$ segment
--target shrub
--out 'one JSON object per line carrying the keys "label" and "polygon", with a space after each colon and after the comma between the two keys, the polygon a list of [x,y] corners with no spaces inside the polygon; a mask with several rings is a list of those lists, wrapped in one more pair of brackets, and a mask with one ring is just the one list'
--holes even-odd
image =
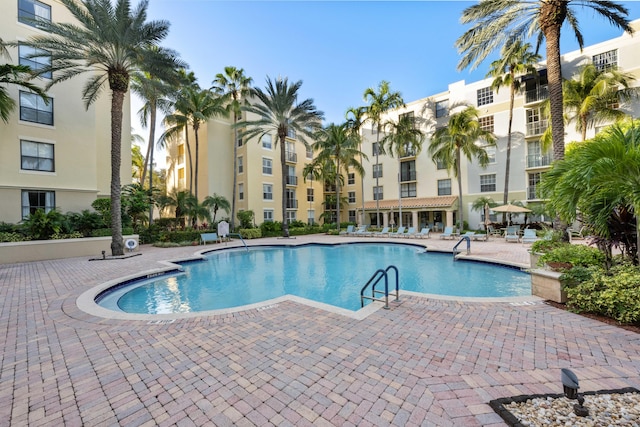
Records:
{"label": "shrub", "polygon": [[69,212],[65,215],[72,231],[76,231],[87,237],[90,236],[93,230],[104,228],[109,225],[104,223],[102,215],[96,212],[92,212],[88,210],[84,210],[80,213]]}
{"label": "shrub", "polygon": [[[105,237],[110,236],[112,235],[111,230],[110,228],[104,228],[100,229],[96,229],[91,232],[91,237]],[[129,227],[123,227],[122,232],[123,235],[129,235],[134,234],[134,232],[133,228]]]}
{"label": "shrub", "polygon": [[240,229],[239,232],[243,239],[252,239],[259,238],[263,237],[261,228],[251,228],[247,229]]}
{"label": "shrub", "polygon": [[554,249],[569,244],[564,242],[562,233],[558,232],[547,231],[542,239],[535,242],[531,245],[531,253],[539,253],[543,254],[549,252]]}
{"label": "shrub", "polygon": [[28,218],[23,221],[24,225],[32,239],[37,240],[45,240],[50,238],[54,234],[59,233],[64,231],[65,216],[55,209],[46,213],[41,209],[37,209],[34,213],[30,214]]}
{"label": "shrub", "polygon": [[278,221],[271,222],[263,222],[260,226],[262,237],[277,237],[282,235],[282,223]]}
{"label": "shrub", "polygon": [[594,266],[603,266],[605,261],[605,255],[599,250],[595,248],[587,246],[566,244],[558,247],[542,255],[539,260],[539,265],[544,265],[545,263],[554,262],[569,263],[574,266],[581,266],[585,267]]}
{"label": "shrub", "polygon": [[244,229],[246,229],[253,228],[254,218],[254,212],[251,210],[239,210],[236,215],[239,221],[240,221],[239,228]]}
{"label": "shrub", "polygon": [[172,242],[176,243],[185,242],[200,242],[200,231],[188,230],[186,231],[176,231],[164,232],[160,233],[159,240],[165,242]]}
{"label": "shrub", "polygon": [[0,242],[18,242],[27,240],[31,240],[19,233],[13,232],[6,232],[0,231]]}
{"label": "shrub", "polygon": [[69,239],[79,238],[83,238],[84,236],[83,234],[77,231],[73,231],[75,232],[67,233],[55,233],[50,237],[52,240]]}

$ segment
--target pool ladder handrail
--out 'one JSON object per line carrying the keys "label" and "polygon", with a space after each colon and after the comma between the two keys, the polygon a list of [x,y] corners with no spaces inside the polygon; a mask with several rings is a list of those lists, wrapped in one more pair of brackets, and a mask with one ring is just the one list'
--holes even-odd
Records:
{"label": "pool ladder handrail", "polygon": [[237,236],[242,242],[244,246],[248,253],[248,247],[245,242],[240,233],[232,233],[228,234],[229,237],[233,236]]}
{"label": "pool ladder handrail", "polygon": [[453,248],[452,252],[453,254],[453,259],[456,260],[456,256],[461,252],[457,250],[458,246],[464,241],[466,240],[467,251],[467,255],[471,254],[470,253],[470,247],[471,241],[470,237],[466,236],[462,236],[461,238],[456,244]]}
{"label": "pool ladder handrail", "polygon": [[[379,301],[385,303],[384,309],[389,309],[389,294],[388,273],[391,268],[395,271],[395,293],[396,297],[395,301],[400,301],[399,296],[399,275],[397,267],[392,264],[385,269],[378,269],[371,277],[361,290],[360,294],[361,298],[361,307],[364,307],[364,300],[367,299],[374,301]],[[375,289],[375,288],[379,281],[384,278],[385,289],[384,292]],[[365,296],[364,292],[371,284],[371,296]],[[384,294],[384,299],[380,298],[376,298],[376,294]]]}

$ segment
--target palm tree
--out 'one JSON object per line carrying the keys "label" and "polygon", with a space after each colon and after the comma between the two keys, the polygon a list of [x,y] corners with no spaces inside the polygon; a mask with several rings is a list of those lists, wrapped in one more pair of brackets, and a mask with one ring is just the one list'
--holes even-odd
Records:
{"label": "palm tree", "polygon": [[206,196],[202,204],[204,206],[212,210],[213,210],[213,215],[212,222],[216,222],[217,211],[220,209],[224,210],[228,214],[230,209],[230,205],[228,200],[223,196],[218,195],[214,192],[213,196]]}
{"label": "palm tree", "polygon": [[245,128],[241,133],[241,137],[251,138],[256,136],[259,142],[263,135],[276,133],[277,138],[275,143],[280,145],[283,226],[283,237],[289,237],[289,231],[286,216],[286,138],[290,132],[295,132],[297,139],[305,145],[309,146],[308,139],[312,140],[316,131],[320,128],[323,115],[313,104],[313,99],[306,99],[301,102],[296,101],[302,81],[290,84],[287,78],[278,78],[274,81],[267,76],[265,90],[258,88],[253,88],[250,93],[260,102],[250,105],[244,106],[243,109],[260,117],[258,119],[241,121],[235,124],[240,128]]}
{"label": "palm tree", "polygon": [[486,146],[495,146],[495,137],[492,133],[482,129],[478,121],[479,112],[474,106],[468,106],[463,110],[450,116],[447,126],[436,130],[430,142],[429,151],[432,156],[434,163],[440,162],[445,165],[448,170],[453,172],[458,184],[458,201],[459,221],[461,228],[463,224],[462,181],[462,172],[461,163],[463,154],[470,162],[475,156],[481,167],[485,167],[489,162],[489,157],[484,147],[477,144],[479,140],[484,142]]}
{"label": "palm tree", "polygon": [[132,145],[131,153],[132,157],[132,177],[140,184],[142,184],[141,178],[143,167],[145,160],[141,152],[140,146],[136,145]]}
{"label": "palm tree", "polygon": [[639,88],[631,88],[630,84],[634,79],[633,75],[613,69],[609,70],[599,70],[591,63],[580,68],[578,74],[569,80],[565,80],[563,87],[564,105],[568,115],[568,120],[576,120],[576,130],[581,132],[582,141],[586,141],[586,129],[600,123],[620,120],[628,115],[617,107],[619,102],[628,100],[638,93]]}
{"label": "palm tree", "polygon": [[[416,127],[414,117],[407,114],[402,114],[399,118],[397,122],[390,122],[386,125],[389,131],[382,140],[382,146],[386,146],[385,151],[397,156],[399,167],[399,172],[401,175],[401,158],[407,156],[416,156],[420,153],[424,139],[424,135],[422,131]],[[402,208],[401,179],[398,180],[399,190],[399,226],[402,226]]]}
{"label": "palm tree", "polygon": [[[342,171],[348,173],[351,168],[360,174],[363,174],[363,166],[355,157],[367,157],[358,149],[359,143],[359,139],[353,137],[353,133],[350,133],[346,124],[337,125],[332,123],[319,131],[316,137],[316,141],[313,147],[317,154],[312,163],[319,162],[328,162],[335,163],[335,172],[334,183],[336,187],[336,199],[340,200],[341,181],[343,180]],[[340,204],[337,204],[337,225],[338,233],[340,230]]]}
{"label": "palm tree", "polygon": [[560,36],[561,28],[565,21],[569,23],[581,49],[584,44],[583,36],[579,28],[573,5],[592,9],[607,20],[611,24],[631,34],[633,30],[627,18],[628,10],[617,2],[600,0],[552,0],[530,1],[502,0],[483,0],[463,10],[461,20],[462,24],[473,24],[455,43],[463,56],[457,68],[463,69],[468,66],[477,67],[488,55],[499,47],[511,45],[514,41],[537,35],[537,44],[539,49],[543,38],[546,42],[547,73],[552,125],[554,159],[564,159],[564,133],[562,79],[560,49]]}
{"label": "palm tree", "polygon": [[[380,132],[384,129],[384,125],[382,121],[382,117],[387,111],[401,107],[405,105],[400,92],[391,92],[389,82],[385,81],[381,81],[378,86],[378,92],[373,88],[367,88],[364,93],[363,98],[369,104],[366,108],[366,120],[371,122],[376,131],[376,149],[375,153],[376,159],[376,164],[379,164],[380,140]],[[376,197],[376,225],[380,225],[379,204],[378,197]],[[376,187],[379,187],[379,177],[376,175]]]}
{"label": "palm tree", "polygon": [[[487,76],[495,77],[491,87],[498,92],[501,87],[508,86],[510,90],[509,119],[508,124],[506,153],[505,176],[503,199],[503,204],[508,204],[510,172],[513,113],[514,108],[515,94],[521,90],[522,86],[522,81],[518,76],[529,74],[537,74],[536,65],[541,59],[540,55],[530,51],[532,46],[528,43],[523,43],[519,40],[515,40],[512,44],[503,46],[501,53],[501,58],[492,62]],[[506,218],[506,213],[503,213],[503,223]]]}
{"label": "palm tree", "polygon": [[[155,54],[149,48],[157,44],[167,36],[170,24],[164,20],[147,21],[148,0],[142,0],[134,9],[128,0],[60,0],[79,24],[39,21],[39,27],[44,31],[43,35],[34,36],[25,43],[33,48],[48,51],[51,56],[51,64],[37,71],[38,75],[52,72],[53,77],[45,89],[86,72],[91,74],[81,94],[87,108],[98,99],[106,85],[109,89],[111,101],[111,212],[121,213],[121,184],[120,177],[121,159],[123,102],[128,92],[131,74],[137,70],[161,70],[166,58]],[[121,215],[115,214],[111,216],[112,241],[111,246],[112,255],[124,255]]]}
{"label": "palm tree", "polygon": [[[217,74],[213,82],[212,90],[219,95],[223,96],[229,110],[233,112],[233,120],[234,124],[238,121],[241,115],[241,105],[246,104],[250,93],[252,82],[252,78],[244,76],[244,69],[231,66],[224,67],[224,74],[221,73]],[[234,127],[234,137],[233,142],[234,146],[233,153],[233,186],[231,208],[231,230],[235,228],[236,195],[237,189],[237,158],[238,136],[238,128]]]}
{"label": "palm tree", "polygon": [[[348,132],[355,138],[359,139],[359,146],[362,153],[364,152],[362,147],[363,141],[362,137],[360,133],[362,126],[363,126],[366,113],[366,107],[350,107],[346,113],[346,124]],[[362,199],[361,224],[359,225],[364,225],[365,219],[364,217],[365,213],[364,180],[365,170],[360,174],[361,182],[361,195]],[[363,165],[363,157],[361,154],[360,159],[360,164]]]}

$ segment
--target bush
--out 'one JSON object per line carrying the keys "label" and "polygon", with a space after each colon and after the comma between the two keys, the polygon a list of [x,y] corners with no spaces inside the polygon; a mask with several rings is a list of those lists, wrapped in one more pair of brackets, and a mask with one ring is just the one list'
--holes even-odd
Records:
{"label": "bush", "polygon": [[186,242],[200,242],[200,231],[188,230],[186,231],[176,231],[164,232],[160,233],[159,240],[163,242],[171,242],[175,243]]}
{"label": "bush", "polygon": [[25,227],[28,232],[30,237],[35,240],[44,240],[49,239],[53,235],[64,231],[65,216],[55,209],[46,213],[41,209],[37,209],[34,213],[30,214],[28,218],[23,221]]}
{"label": "bush", "polygon": [[531,245],[530,251],[533,253],[539,253],[543,254],[549,252],[554,249],[569,244],[564,242],[562,233],[559,232],[547,231],[544,236],[542,240],[538,240]]}
{"label": "bush", "polygon": [[239,227],[239,228],[244,229],[246,229],[253,228],[254,220],[254,212],[251,210],[243,211],[245,210],[241,210],[237,212],[236,216],[240,222]]}
{"label": "bush", "polygon": [[239,229],[239,233],[242,237],[244,239],[252,239],[259,238],[263,237],[261,228],[250,228],[248,229]]}
{"label": "bush", "polygon": [[[92,231],[90,237],[105,237],[113,235],[110,228],[103,228],[101,229],[97,229]],[[122,232],[123,235],[129,235],[134,234],[134,232],[133,228],[129,227],[123,227]]]}
{"label": "bush", "polygon": [[83,234],[77,231],[73,231],[75,232],[67,233],[55,233],[50,237],[52,240],[71,239],[79,238],[83,238],[84,236]]}
{"label": "bush", "polygon": [[0,242],[21,242],[19,241],[31,240],[19,233],[13,232],[6,232],[0,231]]}
{"label": "bush", "polygon": [[590,279],[571,287],[567,287],[568,305],[577,312],[586,312],[604,315],[624,323],[640,323],[640,268],[630,265],[614,266],[609,273],[602,269],[592,270]]}
{"label": "bush", "polygon": [[282,223],[278,221],[271,222],[263,222],[260,226],[262,237],[277,237],[282,236]]}
{"label": "bush", "polygon": [[554,249],[549,252],[542,255],[539,260],[539,265],[543,265],[546,263],[552,262],[569,263],[574,266],[580,266],[584,267],[595,266],[603,266],[605,261],[605,255],[599,250],[595,248],[582,245],[577,245],[565,244]]}

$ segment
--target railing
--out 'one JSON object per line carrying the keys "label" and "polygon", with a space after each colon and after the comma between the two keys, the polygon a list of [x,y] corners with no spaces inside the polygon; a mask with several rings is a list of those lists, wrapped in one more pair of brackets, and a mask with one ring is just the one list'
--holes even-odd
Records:
{"label": "railing", "polygon": [[246,243],[242,237],[241,234],[237,233],[231,233],[227,235],[230,237],[235,236],[239,238],[243,244],[247,252],[248,252],[248,245],[247,247]]}
{"label": "railing", "polygon": [[534,200],[539,199],[539,198],[536,193],[536,187],[534,186],[530,186],[532,187],[527,187],[527,200]]}
{"label": "railing", "polygon": [[527,125],[526,132],[527,136],[539,135],[543,133],[547,129],[548,125],[548,120],[541,120],[539,121],[527,123]]}
{"label": "railing", "polygon": [[416,181],[416,171],[412,171],[408,172],[405,172],[400,174],[400,181],[403,182],[412,181]]}
{"label": "railing", "polygon": [[532,103],[542,101],[548,99],[549,95],[548,90],[548,85],[541,85],[543,86],[538,86],[534,89],[526,91],[525,96],[525,103]]}
{"label": "railing", "polygon": [[286,178],[286,184],[289,185],[296,185],[298,184],[298,180],[297,176],[293,176],[287,175]]}
{"label": "railing", "polygon": [[462,236],[461,238],[456,244],[453,248],[453,251],[452,249],[454,259],[455,261],[457,254],[461,252],[457,249],[460,244],[464,241],[466,241],[467,251],[467,255],[471,254],[470,253],[470,245],[471,239],[467,236]]}
{"label": "railing", "polygon": [[[395,271],[395,290],[396,297],[395,301],[399,301],[399,276],[397,267],[391,265],[384,269],[378,269],[371,277],[361,290],[360,294],[361,298],[361,307],[364,307],[364,300],[367,299],[374,301],[384,302],[385,304],[384,309],[389,309],[389,292],[388,273],[391,268]],[[384,279],[385,292],[376,290],[376,286],[383,278]],[[365,296],[364,294],[366,290],[371,284],[371,296]],[[376,294],[384,294],[384,299],[380,298],[376,298]]]}
{"label": "railing", "polygon": [[286,200],[286,208],[291,209],[297,209],[298,207],[298,200],[296,199],[290,199]]}
{"label": "railing", "polygon": [[286,161],[289,162],[297,162],[297,153],[290,151],[286,151],[285,153]]}
{"label": "railing", "polygon": [[527,158],[527,168],[550,166],[553,159],[553,156],[550,154],[546,154],[544,155],[527,155],[526,160]]}

